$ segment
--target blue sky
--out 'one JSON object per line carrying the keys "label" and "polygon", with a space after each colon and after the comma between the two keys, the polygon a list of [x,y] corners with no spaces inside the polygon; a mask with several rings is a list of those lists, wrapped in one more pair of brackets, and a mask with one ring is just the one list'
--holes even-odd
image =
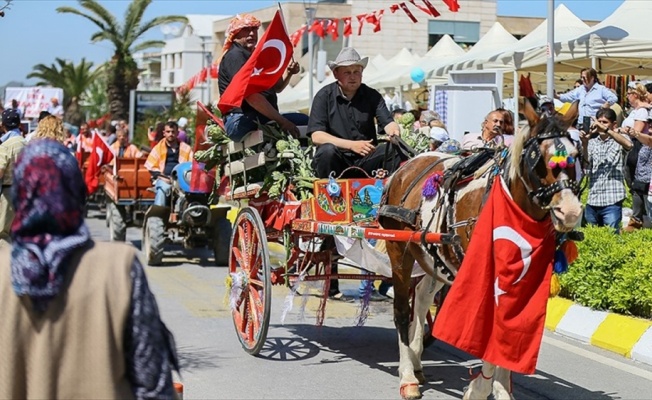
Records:
{"label": "blue sky", "polygon": [[[0,34],[3,39],[0,46],[3,55],[0,64],[0,86],[10,81],[24,81],[34,65],[41,63],[49,65],[58,57],[78,62],[82,57],[99,64],[109,59],[111,55],[110,43],[91,44],[89,38],[97,30],[92,23],[78,16],[57,13],[56,8],[60,6],[69,6],[78,7],[76,1],[53,0],[14,0],[10,9],[6,11],[6,16],[0,20]],[[276,1],[192,0],[154,0],[148,9],[144,19],[149,19],[158,15],[213,14],[231,14],[263,8],[276,4]],[[564,4],[581,19],[600,20],[608,16],[621,4],[623,0],[556,0],[555,5]],[[547,10],[547,0],[498,0],[498,16],[532,16],[545,17]],[[122,16],[130,1],[125,0],[102,0],[101,3],[116,16]],[[160,30],[156,28],[149,37],[162,37]],[[290,31],[298,27],[287,27]],[[435,0],[434,5],[442,2]],[[0,0],[0,5],[4,4],[4,0]]]}

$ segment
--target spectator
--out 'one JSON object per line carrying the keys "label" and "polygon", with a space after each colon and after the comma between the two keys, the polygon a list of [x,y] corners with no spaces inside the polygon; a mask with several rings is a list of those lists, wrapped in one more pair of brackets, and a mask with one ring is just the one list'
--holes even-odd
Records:
{"label": "spectator", "polygon": [[629,115],[623,122],[622,127],[624,132],[629,135],[633,143],[633,148],[627,156],[627,174],[626,179],[629,184],[632,197],[632,215],[627,226],[622,231],[630,232],[642,228],[644,216],[650,212],[646,201],[652,175],[652,138],[649,134],[648,109],[647,98],[649,94],[645,86],[640,83],[631,83],[627,93],[627,99],[632,108]]}
{"label": "spectator", "polygon": [[50,114],[62,119],[64,114],[64,110],[62,106],[59,104],[59,100],[55,97],[51,98],[51,105],[47,110]]}
{"label": "spectator", "polygon": [[[278,110],[277,96],[289,83],[291,76],[299,72],[300,68],[298,62],[292,61],[288,66],[283,77],[276,84],[273,88],[262,92],[252,94],[245,98],[241,107],[232,109],[223,116],[227,135],[234,141],[239,142],[245,137],[247,133],[257,129],[259,123],[264,124],[270,121],[275,121],[281,129],[296,137],[300,136],[297,125],[306,125],[308,119],[306,115],[298,113],[280,115]],[[258,29],[261,24],[257,18],[249,14],[240,14],[231,20],[226,32],[226,39],[223,51],[223,56],[219,66],[219,75],[218,80],[220,96],[227,89],[235,75],[249,59],[258,41]]]}
{"label": "spectator", "polygon": [[617,96],[608,89],[599,83],[596,70],[592,68],[584,68],[581,72],[581,79],[583,84],[570,92],[565,94],[559,95],[557,98],[563,102],[573,102],[579,99],[579,120],[581,125],[584,117],[592,117],[596,116],[596,112],[601,108],[609,108],[611,104],[615,104],[618,100]]}
{"label": "spectator", "polygon": [[590,133],[581,132],[581,136],[583,151],[583,157],[589,181],[589,193],[584,215],[587,223],[599,226],[610,226],[618,233],[620,229],[620,225],[622,218],[622,202],[626,196],[624,178],[624,162],[626,154],[632,147],[631,140],[616,127],[616,115],[614,111],[609,109],[599,109],[596,115],[596,119],[590,129]]}
{"label": "spectator", "polygon": [[2,124],[3,130],[7,132],[0,139],[0,180],[0,249],[3,245],[11,243],[10,234],[10,229],[14,216],[14,209],[10,200],[10,192],[13,181],[13,172],[15,163],[19,154],[25,145],[23,137],[18,130],[20,123],[20,117],[15,109],[8,109],[2,112]]}
{"label": "spectator", "polygon": [[155,197],[155,205],[164,206],[167,204],[167,200],[171,192],[171,185],[170,176],[174,167],[180,163],[191,161],[193,154],[192,149],[185,143],[180,143],[177,138],[178,130],[178,125],[173,121],[165,123],[164,138],[151,151],[144,166],[149,171],[153,179],[156,192]]}
{"label": "spectator", "polygon": [[450,139],[448,133],[445,128],[439,127],[431,127],[430,130],[430,150],[433,151],[438,149],[441,145],[441,144]]}
{"label": "spectator", "polygon": [[68,138],[65,132],[64,127],[62,120],[52,115],[47,115],[40,121],[36,131],[34,133],[31,138],[31,140],[42,139],[50,139],[55,140],[61,143],[65,143]]}
{"label": "spectator", "polygon": [[178,139],[181,142],[189,144],[187,135],[186,128],[188,124],[188,119],[184,117],[180,117],[178,121],[179,130]]}
{"label": "spectator", "polygon": [[94,242],[84,220],[84,211],[86,188],[76,161],[63,144],[44,138],[27,145],[17,160],[10,197],[16,212],[16,220],[11,228],[12,248],[0,248],[0,263],[7,268],[7,273],[0,275],[0,305],[5,312],[4,322],[0,327],[0,350],[3,354],[3,361],[0,365],[0,398],[100,398],[173,399],[175,395],[171,374],[178,366],[173,338],[161,320],[155,299],[148,286],[146,276],[133,247],[118,243]]}
{"label": "spectator", "polygon": [[509,145],[512,142],[505,143],[504,132],[505,128],[505,121],[503,112],[499,110],[496,110],[488,113],[481,125],[481,133],[468,133],[463,136],[462,143],[462,148],[465,150],[472,150],[476,148],[487,147],[491,147],[503,144]]}
{"label": "spectator", "polygon": [[150,144],[150,148],[154,148],[164,137],[165,123],[161,122],[157,122],[155,127],[149,127],[148,132],[148,139]]}
{"label": "spectator", "polygon": [[117,138],[117,130],[120,129],[124,130],[127,134],[128,136],[128,129],[122,128],[120,128],[121,124],[116,124],[118,125],[109,125],[108,130],[104,131],[104,130],[100,132],[104,133],[102,135],[107,145],[111,146],[112,145],[116,142]]}
{"label": "spectator", "polygon": [[11,104],[11,108],[17,111],[19,115],[21,120],[23,119],[23,114],[24,116],[23,110],[19,108],[19,103],[16,99],[12,99]]}

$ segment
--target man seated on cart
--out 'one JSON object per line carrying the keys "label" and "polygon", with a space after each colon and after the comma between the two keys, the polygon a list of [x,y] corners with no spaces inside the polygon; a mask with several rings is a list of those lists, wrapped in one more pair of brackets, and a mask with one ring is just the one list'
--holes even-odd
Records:
{"label": "man seated on cart", "polygon": [[[346,168],[353,166],[359,167],[371,176],[375,170],[385,169],[391,174],[399,167],[403,158],[392,145],[388,150],[389,143],[377,144],[377,127],[384,130],[390,137],[400,135],[400,128],[392,117],[381,94],[376,90],[362,83],[363,71],[368,62],[368,57],[362,58],[354,48],[344,48],[338,55],[336,60],[328,63],[337,81],[320,89],[313,100],[307,132],[317,147],[313,160],[313,167],[318,178],[327,178],[332,174],[338,178]],[[339,280],[332,279],[328,297],[338,300],[350,300],[339,291]],[[375,301],[386,299],[383,293],[380,294],[373,289],[370,299]],[[366,291],[370,281],[364,279],[360,288],[361,295]],[[337,264],[333,264],[332,274],[337,274]],[[381,289],[387,290],[390,285],[383,285]]]}
{"label": "man seated on cart", "polygon": [[[299,113],[290,113],[282,114],[278,112],[277,95],[289,84],[291,76],[297,74],[300,70],[299,64],[294,61],[289,64],[283,77],[270,89],[259,93],[255,93],[245,98],[240,108],[234,108],[223,116],[227,135],[232,140],[236,142],[242,141],[248,132],[258,129],[258,123],[264,124],[274,120],[282,130],[296,137],[300,134],[297,125],[307,125],[307,115]],[[231,20],[226,32],[226,38],[222,58],[219,65],[218,83],[220,95],[222,95],[236,74],[245,64],[249,59],[258,41],[258,32],[261,22],[251,14],[239,14]]]}
{"label": "man seated on cart", "polygon": [[165,124],[164,133],[164,137],[151,151],[145,163],[145,167],[150,173],[154,182],[155,192],[155,205],[161,206],[165,206],[170,195],[171,191],[171,185],[170,176],[174,167],[183,162],[188,162],[192,160],[193,152],[191,148],[188,144],[178,141],[177,137],[178,131],[178,125],[175,121],[170,121]]}
{"label": "man seated on cart", "polygon": [[368,62],[368,57],[362,58],[354,48],[343,48],[335,60],[328,63],[337,81],[320,89],[313,100],[307,132],[317,147],[314,155],[313,167],[318,178],[327,178],[333,173],[338,177],[347,167],[356,166],[371,174],[376,170],[384,168],[391,174],[400,166],[401,158],[392,145],[386,157],[386,143],[378,144],[376,124],[390,136],[400,135],[399,125],[394,121],[381,94],[376,90],[362,83],[363,71]]}
{"label": "man seated on cart", "polygon": [[143,157],[143,153],[134,145],[129,142],[129,136],[127,131],[123,129],[118,129],[116,132],[116,140],[110,147],[116,157],[121,158],[138,158]]}

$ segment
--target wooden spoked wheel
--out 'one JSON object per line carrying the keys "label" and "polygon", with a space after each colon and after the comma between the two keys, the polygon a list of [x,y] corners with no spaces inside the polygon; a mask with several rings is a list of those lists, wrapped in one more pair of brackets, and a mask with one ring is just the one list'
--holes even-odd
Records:
{"label": "wooden spoked wheel", "polygon": [[231,254],[229,260],[229,269],[231,284],[229,295],[235,329],[240,342],[246,352],[253,355],[257,355],[264,345],[268,331],[271,308],[271,285],[269,253],[264,225],[257,210],[250,207],[246,207],[241,209],[236,219],[231,238]]}

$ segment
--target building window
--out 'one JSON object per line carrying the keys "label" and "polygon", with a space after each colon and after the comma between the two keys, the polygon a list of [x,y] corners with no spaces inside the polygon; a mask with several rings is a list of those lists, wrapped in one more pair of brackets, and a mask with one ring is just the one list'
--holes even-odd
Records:
{"label": "building window", "polygon": [[447,34],[452,37],[455,42],[461,45],[472,46],[477,43],[480,37],[480,22],[456,21],[429,20],[428,22],[429,48],[435,45],[443,36]]}
{"label": "building window", "polygon": [[169,72],[168,77],[168,84],[174,86],[175,82],[175,73],[173,72]]}

